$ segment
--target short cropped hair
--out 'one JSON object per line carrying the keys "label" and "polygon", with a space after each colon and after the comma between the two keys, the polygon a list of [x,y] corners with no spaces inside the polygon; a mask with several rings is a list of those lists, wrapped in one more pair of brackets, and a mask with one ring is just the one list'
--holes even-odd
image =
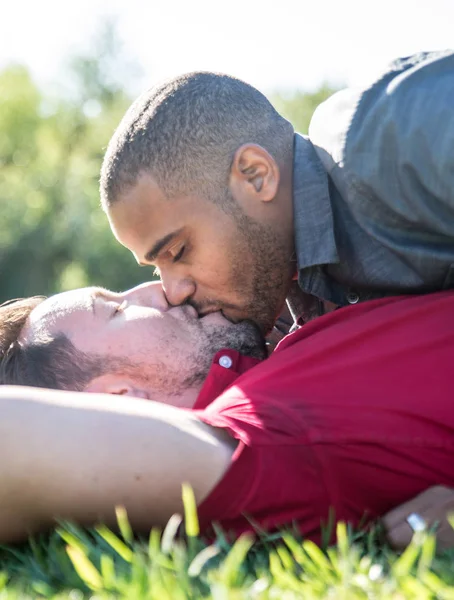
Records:
{"label": "short cropped hair", "polygon": [[179,76],[147,91],[136,100],[125,115],[109,143],[102,166],[100,188],[102,204],[105,210],[137,182],[138,176],[145,172],[153,176],[163,193],[170,198],[178,195],[196,193],[210,199],[220,198],[219,192],[227,187],[229,174],[234,154],[239,147],[246,143],[256,143],[266,149],[281,166],[291,155],[294,131],[292,125],[278,113],[262,93],[247,83],[228,75],[206,72],[195,72]]}
{"label": "short cropped hair", "polygon": [[32,310],[43,301],[45,297],[32,297],[24,299],[13,300],[0,305],[0,385],[19,385],[76,391],[82,391],[92,379],[106,372],[108,366],[100,357],[88,355],[77,350],[71,342],[65,335],[60,333],[54,337],[44,337],[30,343],[24,343],[19,340],[21,332]]}

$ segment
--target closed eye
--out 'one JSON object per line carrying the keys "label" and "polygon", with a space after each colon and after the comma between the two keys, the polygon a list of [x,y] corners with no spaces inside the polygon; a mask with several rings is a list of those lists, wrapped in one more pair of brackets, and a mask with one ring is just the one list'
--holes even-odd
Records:
{"label": "closed eye", "polygon": [[184,253],[185,249],[185,248],[184,244],[179,251],[173,258],[173,263],[175,263],[179,261],[182,257]]}
{"label": "closed eye", "polygon": [[[175,263],[182,259],[186,249],[186,245],[182,245],[176,255],[172,256],[172,250],[168,250],[165,254],[160,257],[163,260],[167,260],[171,259],[172,263]],[[154,272],[153,270],[153,275],[160,277],[161,277],[161,273],[159,267],[155,267]]]}

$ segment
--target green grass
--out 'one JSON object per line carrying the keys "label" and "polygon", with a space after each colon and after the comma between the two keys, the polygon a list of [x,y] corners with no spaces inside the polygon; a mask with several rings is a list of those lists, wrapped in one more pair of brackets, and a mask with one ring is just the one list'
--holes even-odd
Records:
{"label": "green grass", "polygon": [[198,525],[190,490],[184,490],[186,535],[176,535],[182,518],[174,515],[163,532],[154,529],[147,540],[135,540],[124,511],[118,509],[119,535],[102,525],[90,531],[65,523],[49,536],[30,540],[25,547],[2,547],[0,555],[0,600],[42,598],[81,600],[85,598],[97,599],[118,598],[156,600],[177,600],[211,598],[217,600],[262,599],[291,600],[301,598],[312,600],[324,598],[352,600],[367,599],[423,600],[431,598],[454,599],[454,551],[436,555],[434,537],[420,534],[403,554],[398,555],[379,542],[379,531],[355,535],[342,524],[337,527],[337,545],[323,551],[289,531],[267,536],[261,535],[258,542],[246,534],[231,544],[219,530],[215,543],[208,546],[198,537]]}

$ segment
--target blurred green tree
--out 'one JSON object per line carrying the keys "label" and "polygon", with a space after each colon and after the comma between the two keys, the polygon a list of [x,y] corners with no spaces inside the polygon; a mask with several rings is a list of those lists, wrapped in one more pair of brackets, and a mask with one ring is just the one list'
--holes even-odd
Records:
{"label": "blurred green tree", "polygon": [[0,300],[18,296],[45,294],[94,283],[117,289],[134,285],[152,276],[152,270],[140,269],[130,254],[116,242],[111,233],[105,216],[99,206],[98,179],[103,153],[110,137],[130,102],[118,77],[112,76],[119,61],[117,55],[119,45],[115,43],[112,28],[108,26],[100,38],[96,53],[92,56],[72,58],[68,75],[73,87],[69,96],[49,97],[39,90],[24,67],[12,66],[0,73]]}
{"label": "blurred green tree", "polygon": [[278,111],[281,114],[292,123],[296,131],[300,133],[307,134],[310,121],[317,106],[337,91],[340,88],[335,88],[325,83],[320,88],[313,92],[294,91],[288,94],[281,94],[277,93],[271,96],[270,100]]}
{"label": "blurred green tree", "polygon": [[[98,178],[103,155],[108,141],[131,100],[125,91],[135,73],[135,65],[126,62],[113,23],[107,23],[89,55],[72,57],[65,74],[70,89],[51,95],[38,88],[25,67],[15,64],[0,72],[0,302],[13,297],[52,293],[76,287],[95,284],[119,291],[153,277],[153,269],[140,269],[129,252],[119,245],[112,235],[106,218],[99,205]],[[332,88],[325,86],[313,94],[296,92],[289,96],[276,95],[271,98],[278,110],[291,121],[299,131],[306,132],[309,121],[315,107],[333,92]]]}

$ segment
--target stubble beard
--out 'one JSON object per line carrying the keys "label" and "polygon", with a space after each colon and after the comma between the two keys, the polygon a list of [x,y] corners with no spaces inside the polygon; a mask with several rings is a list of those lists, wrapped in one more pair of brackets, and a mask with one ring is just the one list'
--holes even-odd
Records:
{"label": "stubble beard", "polygon": [[[292,274],[291,253],[288,249],[284,240],[280,238],[272,228],[255,221],[242,212],[241,215],[235,215],[239,230],[249,254],[252,258],[251,272],[248,276],[250,282],[248,286],[248,303],[242,308],[243,312],[259,326],[263,334],[267,334],[272,328],[285,300],[291,281]],[[236,261],[237,266],[241,264],[239,255]],[[239,277],[239,270],[233,277]],[[244,295],[244,289],[239,291]]]}
{"label": "stubble beard", "polygon": [[[194,346],[196,350],[189,355],[179,357],[175,356],[175,367],[169,366],[169,360],[158,363],[151,364],[145,359],[140,363],[133,364],[126,360],[121,361],[116,370],[141,381],[153,392],[153,400],[160,401],[171,398],[178,398],[190,389],[200,388],[207,377],[212,365],[215,354],[224,348],[236,351],[243,355],[262,360],[267,357],[266,342],[258,326],[252,321],[245,320],[239,323],[213,327],[206,331],[198,320],[198,340],[194,339]],[[169,402],[177,405],[177,402]]]}
{"label": "stubble beard", "polygon": [[267,351],[266,342],[259,328],[254,321],[245,320],[227,327],[217,328],[205,333],[205,339],[200,351],[193,357],[192,373],[184,380],[182,386],[186,388],[192,387],[203,382],[206,378],[212,365],[214,355],[222,349],[227,349],[236,351],[245,356],[263,360],[267,357]]}

